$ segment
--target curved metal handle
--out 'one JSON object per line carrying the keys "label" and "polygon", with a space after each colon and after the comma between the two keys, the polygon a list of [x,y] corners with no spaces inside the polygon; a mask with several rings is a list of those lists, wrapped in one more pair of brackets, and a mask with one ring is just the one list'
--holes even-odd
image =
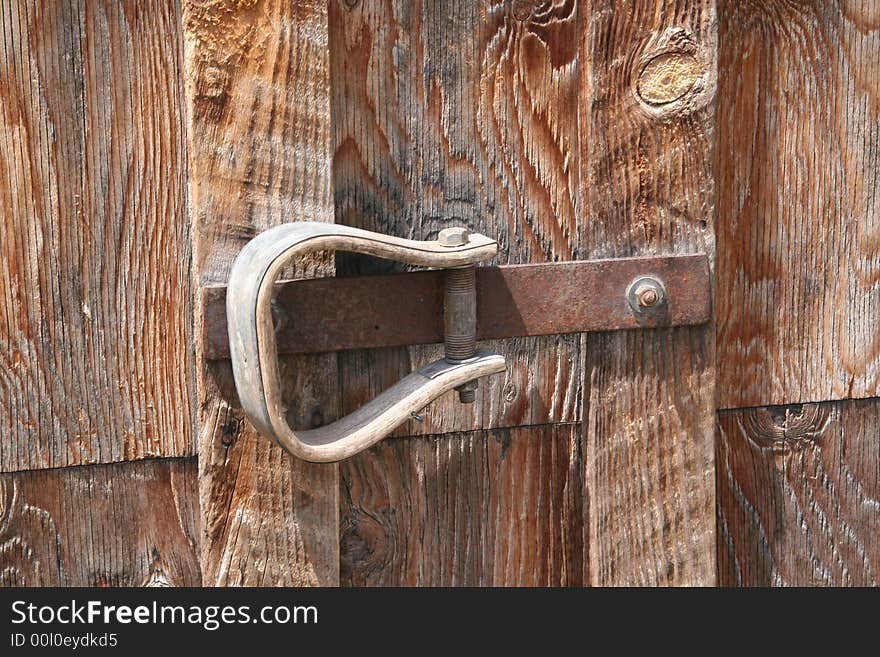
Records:
{"label": "curved metal handle", "polygon": [[442,394],[469,381],[505,370],[505,360],[501,355],[479,352],[472,358],[459,362],[437,361],[409,375],[356,411],[324,427],[301,431],[293,430],[287,423],[282,399],[275,334],[271,311],[273,285],[285,264],[293,258],[318,250],[339,250],[361,253],[421,266],[447,268],[468,266],[493,257],[497,251],[497,243],[484,235],[473,234],[464,246],[443,246],[435,241],[413,241],[340,225],[311,222],[297,222],[276,227],[261,233],[246,245],[233,264],[228,285],[227,306],[231,358],[236,386],[243,409],[250,420],[261,433],[301,459],[317,462],[332,462],[346,458],[369,447],[385,437],[417,411]]}

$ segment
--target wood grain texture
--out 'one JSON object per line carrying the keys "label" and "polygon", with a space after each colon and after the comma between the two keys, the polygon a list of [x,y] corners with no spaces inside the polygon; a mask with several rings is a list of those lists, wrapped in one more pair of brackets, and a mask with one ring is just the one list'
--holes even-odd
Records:
{"label": "wood grain texture", "polygon": [[[402,235],[426,237],[443,226],[460,222],[499,239],[501,263],[660,253],[713,253],[712,224],[714,203],[711,166],[716,39],[713,3],[644,1],[620,13],[612,3],[444,3],[442,8],[404,3],[331,3],[330,19],[334,124],[334,189],[337,221]],[[421,423],[411,423],[402,434],[516,424],[585,420],[585,475],[592,505],[589,514],[589,582],[596,584],[710,584],[715,581],[713,467],[714,338],[711,326],[670,331],[545,338],[488,344],[511,359],[507,380],[481,387],[474,408],[461,408],[451,399],[429,406]],[[421,349],[347,354],[339,358],[346,403],[356,406],[435,353]],[[387,267],[353,257],[337,262],[343,273],[383,270]],[[441,558],[419,581],[435,581],[447,562]],[[428,465],[433,473],[449,466],[445,457]],[[352,494],[353,507],[365,502]]]}
{"label": "wood grain texture", "polygon": [[[200,285],[226,282],[233,259],[250,237],[271,226],[295,220],[333,221],[330,187],[329,71],[326,4],[316,1],[290,3],[279,0],[220,0],[206,3],[192,0],[184,5],[186,89],[191,124],[189,134],[191,209],[193,213],[195,274]],[[197,343],[200,494],[204,531],[201,559],[205,585],[275,585],[334,584],[338,581],[337,466],[310,464],[292,458],[257,433],[243,418],[228,363],[205,363]],[[315,427],[335,418],[338,407],[335,356],[304,356],[282,359],[281,372],[291,427]],[[296,277],[332,272],[332,260],[324,254],[301,261],[285,275]]]}
{"label": "wood grain texture", "polygon": [[721,83],[717,110],[718,260],[718,404],[723,408],[877,396],[880,392],[880,226],[877,207],[880,182],[880,8],[876,3],[851,0],[797,2],[720,0],[719,5]]}
{"label": "wood grain texture", "polygon": [[719,412],[718,418],[717,465],[719,532],[719,578],[722,585],[769,586],[880,586],[880,416],[880,399],[790,406],[778,406]]}
{"label": "wood grain texture", "polygon": [[[330,5],[333,135],[333,177],[336,222],[415,239],[430,239],[447,226],[463,225],[499,240],[499,263],[522,263],[577,259],[579,245],[575,207],[577,184],[577,12],[573,2],[544,2],[516,18],[510,2],[379,3],[333,0]],[[485,381],[477,404],[462,407],[453,393],[430,404],[423,423],[409,423],[400,434],[429,434],[503,426],[577,421],[581,406],[580,337],[570,336],[488,342],[485,347],[502,352],[509,360],[508,374]],[[437,355],[433,346],[339,355],[347,411]],[[392,271],[400,265],[356,257],[337,257],[337,271],[342,275]]]}
{"label": "wood grain texture", "polygon": [[[333,0],[330,5],[335,221],[409,238],[430,239],[447,226],[463,225],[499,240],[499,263],[527,263],[577,259],[579,246],[575,208],[577,185],[577,13],[574,3],[557,0],[514,13],[511,2],[374,3]],[[483,502],[487,489],[507,486],[520,464],[543,464],[546,433],[511,432],[514,460],[505,464],[497,436],[462,439],[457,435],[382,445],[344,464],[342,564],[344,582],[355,584],[503,583],[507,584],[584,582],[583,564],[557,554],[558,534],[572,527],[547,528],[536,504],[524,504],[515,514],[505,502]],[[474,405],[461,405],[454,393],[433,401],[420,416],[397,431],[399,435],[432,434],[497,427],[577,421],[581,409],[582,367],[581,336],[573,335],[484,342],[483,346],[508,358],[507,374],[481,382]],[[443,355],[439,346],[342,353],[339,359],[343,412],[349,412],[414,369]],[[399,518],[382,527],[383,537],[371,534],[373,485],[381,485],[381,497],[410,504],[415,518]],[[337,271],[343,275],[393,271],[399,266],[360,257],[337,257]],[[438,489],[413,499],[408,488],[413,473]],[[369,484],[385,466],[396,473],[381,484]],[[551,487],[561,480],[548,469],[540,486]],[[515,554],[508,563],[493,563],[508,547]],[[455,496],[456,511],[451,511],[448,496]]]}
{"label": "wood grain texture", "polygon": [[[712,165],[716,43],[714,2],[644,0],[629,3],[626,12],[609,0],[581,7],[581,87],[580,120],[580,228],[583,257],[619,257],[643,254],[706,252],[712,260],[714,203]],[[714,331],[710,326],[587,335],[585,339],[584,448],[590,504],[590,578],[593,585],[712,585],[716,580],[713,462],[714,384]]]}
{"label": "wood grain texture", "polygon": [[198,559],[198,521],[197,466],[194,458],[166,459],[0,475],[0,586],[199,586],[201,581]]}
{"label": "wood grain texture", "polygon": [[586,514],[588,507],[584,489],[584,468],[580,426],[573,424],[460,433],[386,441],[362,457],[341,463],[341,581],[348,585],[522,586],[581,585],[588,581],[587,566]]}
{"label": "wood grain texture", "polygon": [[0,242],[0,451],[0,472],[194,453],[191,405],[192,355],[189,228],[186,211],[185,148],[181,75],[180,14],[176,1],[83,0],[44,2],[21,0],[0,6]]}

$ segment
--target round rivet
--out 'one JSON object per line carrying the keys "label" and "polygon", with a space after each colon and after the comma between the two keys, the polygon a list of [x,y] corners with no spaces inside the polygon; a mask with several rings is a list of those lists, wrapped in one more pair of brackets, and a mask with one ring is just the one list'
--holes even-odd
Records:
{"label": "round rivet", "polygon": [[654,287],[645,285],[636,290],[635,294],[640,306],[643,307],[653,307],[658,303],[660,296]]}

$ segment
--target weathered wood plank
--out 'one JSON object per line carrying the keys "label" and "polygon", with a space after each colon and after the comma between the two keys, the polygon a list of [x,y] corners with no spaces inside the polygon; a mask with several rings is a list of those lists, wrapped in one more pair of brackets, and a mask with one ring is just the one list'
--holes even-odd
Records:
{"label": "weathered wood plank", "polygon": [[[581,5],[581,61],[590,63],[581,67],[580,140],[581,219],[579,225],[583,257],[617,257],[646,254],[704,252],[713,257],[713,118],[716,72],[716,31],[714,1],[644,0],[628,3],[626,11],[610,0]],[[716,581],[713,464],[714,376],[714,334],[712,325],[700,327],[586,335],[584,409],[586,483],[590,498],[590,576],[593,585],[711,585]]]}
{"label": "weathered wood plank", "polygon": [[0,472],[194,453],[191,409],[192,395],[190,252],[186,201],[179,6],[174,0],[141,3],[127,0],[75,0],[71,2],[17,1],[0,6],[0,242],[0,462]]}
{"label": "weathered wood plank", "polygon": [[[578,248],[575,211],[577,142],[577,74],[576,13],[574,5],[560,0],[514,12],[510,2],[383,3],[330,2],[335,207],[337,222],[410,238],[428,239],[449,225],[465,225],[499,240],[499,263],[522,263],[577,259]],[[425,423],[409,423],[400,434],[430,434],[473,429],[578,420],[581,383],[579,340],[578,336],[534,338],[486,344],[509,357],[508,374],[485,381],[477,404],[463,407],[451,393],[428,406]],[[339,355],[347,411],[437,355],[434,346]],[[336,269],[341,275],[393,271],[400,265],[339,255]]]}
{"label": "weathered wood plank", "polygon": [[[335,207],[337,222],[401,236],[428,239],[446,226],[463,225],[498,239],[500,263],[522,263],[577,259],[579,251],[575,206],[577,189],[577,19],[575,3],[559,0],[543,4],[463,1],[417,4],[396,0],[386,3],[330,2]],[[573,519],[556,528],[540,530],[537,506],[564,477],[550,465],[540,480],[520,482],[540,490],[519,508],[482,500],[488,489],[510,487],[522,464],[543,464],[558,441],[541,442],[547,432],[511,431],[511,461],[505,463],[498,436],[463,439],[457,435],[383,445],[344,464],[344,480],[343,581],[350,583],[417,584],[438,583],[582,583],[585,578],[581,543],[554,533],[573,531]],[[461,405],[452,393],[430,404],[418,420],[401,427],[399,434],[431,434],[496,427],[577,421],[580,415],[582,379],[581,337],[571,335],[485,342],[508,359],[508,372],[481,382],[474,405]],[[349,412],[415,368],[443,354],[437,346],[340,353],[343,412]],[[410,506],[416,518],[399,518],[379,529],[370,527],[373,487],[380,486],[381,496]],[[341,275],[396,271],[398,265],[339,255],[336,268]],[[409,490],[413,472],[437,489],[414,498]],[[515,555],[509,563],[493,562],[503,558],[508,540]],[[387,465],[396,475],[370,484]],[[556,552],[560,541],[565,543],[565,558]],[[453,495],[457,511],[448,510]]]}
{"label": "weathered wood plank", "polygon": [[876,2],[719,1],[721,79],[717,113],[718,259],[718,401],[722,408],[868,397],[880,394],[880,216],[877,209],[880,185],[880,7]]}
{"label": "weathered wood plank", "polygon": [[196,458],[154,460],[0,475],[0,586],[199,586],[201,581],[198,559],[198,507]]}
{"label": "weathered wood plank", "polygon": [[[246,241],[267,227],[294,220],[333,221],[330,187],[330,109],[326,2],[312,1],[291,3],[278,0],[225,1],[205,4],[191,0],[184,7],[187,100],[191,119],[189,138],[191,207],[193,214],[195,268],[200,285],[225,282],[233,259]],[[201,557],[205,585],[274,585],[335,584],[338,580],[338,483],[336,465],[315,465],[294,459],[254,431],[239,409],[229,364],[203,362],[201,343],[197,343],[200,496],[205,531]],[[335,418],[338,404],[335,356],[301,356],[282,360],[292,427],[317,426]],[[290,277],[332,272],[332,260],[324,255],[300,263]]]}
{"label": "weathered wood plank", "polygon": [[[334,182],[338,221],[408,235],[410,230],[428,233],[450,223],[463,223],[500,237],[503,262],[664,253],[712,252],[713,193],[710,161],[715,80],[715,29],[712,3],[668,3],[642,2],[623,15],[610,5],[559,3],[496,3],[480,9],[465,3],[412,11],[408,3],[331,5],[335,157]],[[587,377],[586,473],[590,495],[590,578],[593,583],[711,583],[715,581],[713,469],[713,333],[707,328],[517,341],[493,345],[513,361],[506,381],[488,382],[474,408],[461,408],[451,399],[428,407],[421,427],[414,422],[402,432],[413,433],[530,422],[576,421],[581,417],[583,377]],[[348,354],[340,358],[348,411],[434,353],[426,349]],[[361,273],[378,267],[361,259],[339,260],[340,271]]]}
{"label": "weathered wood plank", "polygon": [[771,407],[719,412],[718,417],[717,468],[719,519],[719,580],[724,585],[766,586],[809,586],[880,585],[880,419],[880,399]]}
{"label": "weathered wood plank", "polygon": [[580,426],[574,424],[461,433],[386,441],[362,457],[341,463],[341,580],[348,585],[522,586],[581,585],[587,582],[586,500]]}

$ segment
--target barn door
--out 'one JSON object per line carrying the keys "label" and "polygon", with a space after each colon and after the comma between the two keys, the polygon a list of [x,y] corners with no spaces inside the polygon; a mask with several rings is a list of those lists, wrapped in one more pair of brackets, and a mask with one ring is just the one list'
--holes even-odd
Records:
{"label": "barn door", "polygon": [[[737,2],[680,0],[500,1],[306,0],[13,0],[0,7],[0,585],[471,583],[712,583],[715,533],[721,584],[876,584],[878,508],[878,185],[880,4],[847,0]],[[528,315],[550,331],[507,331],[484,344],[508,358],[505,373],[482,383],[475,405],[461,405],[450,392],[373,449],[333,466],[293,459],[255,433],[239,405],[224,337],[223,297],[232,261],[248,241],[266,228],[301,219],[355,226],[398,237],[429,239],[456,223],[499,239],[499,254],[484,272],[527,264],[548,275],[523,279],[536,298],[566,304],[562,312]],[[430,341],[283,355],[283,381],[294,427],[326,426],[442,351]],[[694,319],[626,327],[612,274],[623,258],[697,258],[712,267],[718,230],[718,393],[713,404],[712,324]],[[416,276],[382,261],[319,253],[284,272],[287,278],[324,278],[353,290],[366,275]],[[717,531],[713,516],[711,407],[717,407]],[[386,283],[374,283],[351,302],[388,299]],[[559,271],[600,271],[590,286]],[[669,290],[675,304],[700,298],[695,283],[690,294]],[[403,298],[400,317],[425,319]]]}
{"label": "barn door", "polygon": [[[448,226],[463,225],[499,240],[498,265],[663,255],[713,254],[712,154],[716,56],[715,3],[661,0],[445,2],[338,0],[291,3],[269,0],[243,3],[186,3],[184,12],[186,95],[189,112],[190,196],[197,282],[198,450],[202,525],[201,570],[205,584],[490,585],[710,584],[716,580],[713,448],[714,396],[714,336],[712,324],[518,337],[487,343],[508,360],[506,373],[482,383],[475,405],[461,405],[452,393],[437,400],[381,444],[337,464],[311,464],[293,458],[257,434],[238,408],[229,362],[207,354],[209,328],[201,314],[211,287],[225,284],[233,258],[250,238],[274,224],[304,219],[338,223],[411,239],[429,239]],[[349,412],[442,351],[437,344],[282,357],[291,424],[316,427]],[[286,273],[291,277],[385,274],[401,267],[365,257],[317,255]]]}

